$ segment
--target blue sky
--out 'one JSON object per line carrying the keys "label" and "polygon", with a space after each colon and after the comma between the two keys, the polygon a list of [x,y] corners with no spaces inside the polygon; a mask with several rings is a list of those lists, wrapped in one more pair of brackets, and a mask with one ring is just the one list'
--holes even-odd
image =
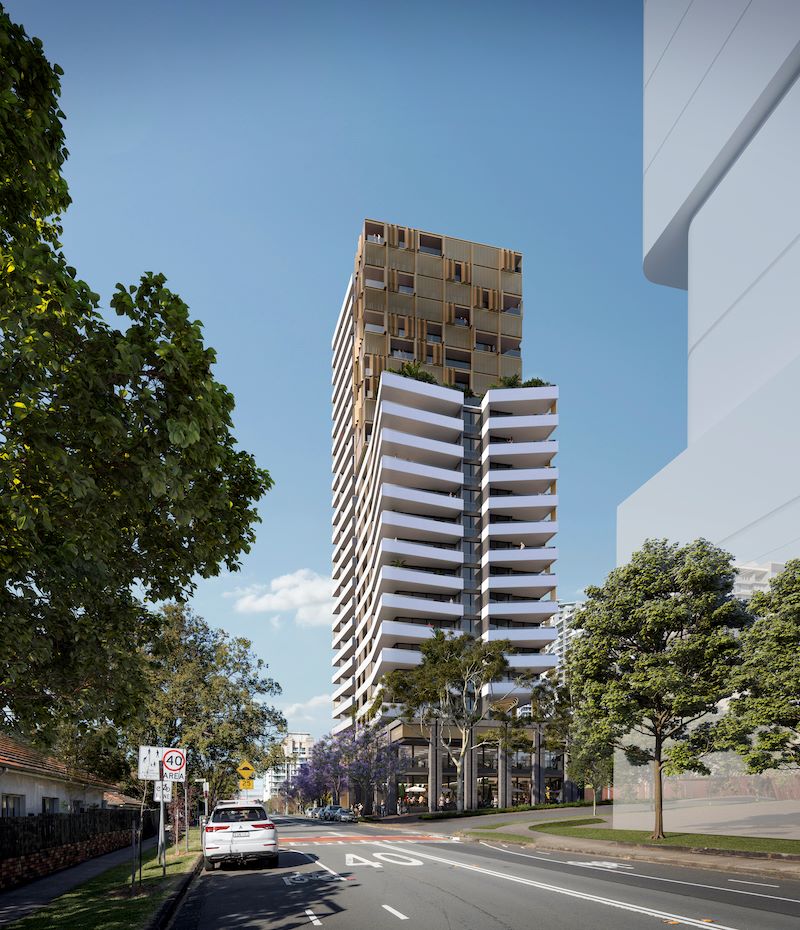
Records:
{"label": "blue sky", "polygon": [[66,171],[74,203],[65,221],[65,246],[71,262],[107,301],[117,281],[132,282],[145,270],[162,271],[204,324],[207,341],[219,351],[218,377],[234,391],[236,437],[272,474],[277,485],[262,503],[258,543],[238,574],[200,583],[193,606],[210,621],[250,639],[281,683],[290,725],[320,735],[329,727],[330,653],[325,579],[330,569],[330,337],[352,264],[359,224],[368,216],[521,250],[525,257],[524,371],[560,384],[560,597],[572,600],[586,584],[600,582],[614,564],[616,505],[685,446],[686,294],[649,284],[641,272],[641,3],[637,0],[528,0],[524,2],[279,2],[248,0],[115,3],[87,1],[19,0],[5,4],[65,70],[63,99],[70,156]]}

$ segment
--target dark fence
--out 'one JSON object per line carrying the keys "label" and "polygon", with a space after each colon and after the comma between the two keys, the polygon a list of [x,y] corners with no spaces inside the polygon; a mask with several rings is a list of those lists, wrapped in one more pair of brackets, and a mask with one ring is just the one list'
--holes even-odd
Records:
{"label": "dark fence", "polygon": [[[131,832],[133,824],[139,824],[140,812],[135,810],[100,809],[77,814],[46,814],[24,817],[0,817],[0,860],[17,857],[88,840],[100,835],[124,831]],[[156,833],[156,818],[152,811],[145,810],[142,825],[144,839]]]}

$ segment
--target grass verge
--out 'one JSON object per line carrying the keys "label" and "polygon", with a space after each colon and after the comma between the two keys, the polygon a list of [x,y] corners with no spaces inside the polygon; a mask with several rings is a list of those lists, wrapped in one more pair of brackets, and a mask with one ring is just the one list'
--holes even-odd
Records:
{"label": "grass verge", "polygon": [[[423,813],[418,816],[422,820],[435,820],[495,815],[499,813],[513,813],[540,810],[555,810],[582,807],[592,807],[592,801],[577,801],[568,803],[546,803],[500,808],[487,808],[462,812],[452,811],[446,811]],[[609,801],[597,801],[598,806],[613,803]]]}
{"label": "grass verge", "polygon": [[649,831],[627,830],[618,830],[607,827],[596,827],[588,825],[606,822],[601,818],[587,818],[579,820],[547,822],[530,825],[529,830],[556,835],[588,839],[607,840],[623,843],[648,845],[658,847],[672,846],[725,851],[768,853],[780,853],[800,855],[800,840],[742,836],[725,836],[706,834],[680,833],[668,833],[663,841],[650,839]]}
{"label": "grass verge", "polygon": [[173,846],[168,850],[166,878],[162,878],[162,870],[156,861],[157,851],[153,848],[143,853],[142,879],[141,891],[137,883],[135,895],[130,896],[131,863],[114,867],[86,883],[57,898],[44,908],[8,926],[7,930],[139,930],[145,926],[163,900],[174,888],[180,879],[194,864],[200,851],[200,834],[196,828],[190,831],[190,853],[185,853],[185,841],[181,841],[181,851],[176,857]]}

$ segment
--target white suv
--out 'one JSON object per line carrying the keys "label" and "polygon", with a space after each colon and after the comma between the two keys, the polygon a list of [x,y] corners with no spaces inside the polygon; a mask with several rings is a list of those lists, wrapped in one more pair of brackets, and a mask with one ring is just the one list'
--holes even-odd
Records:
{"label": "white suv", "polygon": [[276,828],[263,806],[253,802],[241,801],[233,803],[227,802],[216,807],[204,828],[202,837],[205,871],[212,871],[218,862],[256,860],[274,867],[278,865],[278,838]]}

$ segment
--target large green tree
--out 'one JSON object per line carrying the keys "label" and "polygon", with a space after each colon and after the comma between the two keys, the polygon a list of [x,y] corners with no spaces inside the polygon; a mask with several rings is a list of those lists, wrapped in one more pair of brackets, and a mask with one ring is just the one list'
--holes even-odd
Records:
{"label": "large green tree", "polygon": [[278,739],[286,730],[285,718],[268,700],[282,693],[279,684],[267,674],[267,665],[253,653],[250,641],[213,628],[184,604],[170,604],[161,609],[162,627],[157,644],[144,650],[145,688],[141,694],[144,716],[124,729],[98,727],[87,736],[62,724],[58,746],[75,764],[110,778],[120,779],[129,791],[146,790],[150,786],[137,781],[138,745],[157,745],[184,748],[187,752],[187,766],[190,779],[203,778],[209,781],[212,800],[237,790],[237,766],[246,758],[261,772],[283,754]]}
{"label": "large green tree", "polygon": [[750,772],[761,773],[771,769],[800,769],[800,560],[790,560],[783,572],[771,581],[769,592],[756,592],[749,605],[757,619],[742,637],[742,661],[736,675],[736,693],[729,703],[727,715],[717,723],[710,723],[697,734],[697,747],[720,750],[733,749],[741,754]]}
{"label": "large green tree", "polygon": [[187,305],[167,287],[163,275],[148,273],[130,288],[119,285],[110,303],[118,323],[112,326],[100,313],[99,298],[68,264],[60,246],[60,217],[70,201],[61,168],[67,155],[59,103],[61,69],[48,63],[39,40],[31,38],[0,9],[0,274],[0,723],[45,739],[60,720],[126,720],[136,711],[144,682],[144,666],[136,658],[158,634],[159,622],[147,602],[188,597],[198,577],[214,576],[222,565],[234,571],[254,539],[255,505],[272,483],[248,453],[238,450],[232,432],[233,396],[213,375],[215,353],[204,344],[200,323],[191,319]]}
{"label": "large green tree", "polygon": [[463,812],[465,803],[464,780],[464,764],[468,753],[473,747],[473,728],[491,714],[492,704],[480,696],[483,687],[504,676],[510,668],[505,654],[513,651],[508,640],[484,643],[467,634],[451,636],[439,629],[421,645],[422,663],[413,669],[391,671],[383,680],[383,688],[378,700],[400,704],[403,717],[420,723],[424,729],[435,734],[455,765],[457,781],[457,809]]}
{"label": "large green tree", "polygon": [[750,615],[732,593],[735,574],[729,554],[701,539],[681,547],[663,540],[648,540],[629,563],[612,571],[602,586],[587,589],[588,598],[580,616],[583,633],[573,641],[569,654],[569,674],[576,712],[604,745],[623,747],[632,763],[652,765],[655,812],[653,838],[663,838],[662,778],[665,764],[669,773],[685,770],[707,771],[700,758],[689,750],[691,726],[707,715],[716,713],[719,703],[732,695],[735,670],[742,654],[736,631],[746,624]]}

